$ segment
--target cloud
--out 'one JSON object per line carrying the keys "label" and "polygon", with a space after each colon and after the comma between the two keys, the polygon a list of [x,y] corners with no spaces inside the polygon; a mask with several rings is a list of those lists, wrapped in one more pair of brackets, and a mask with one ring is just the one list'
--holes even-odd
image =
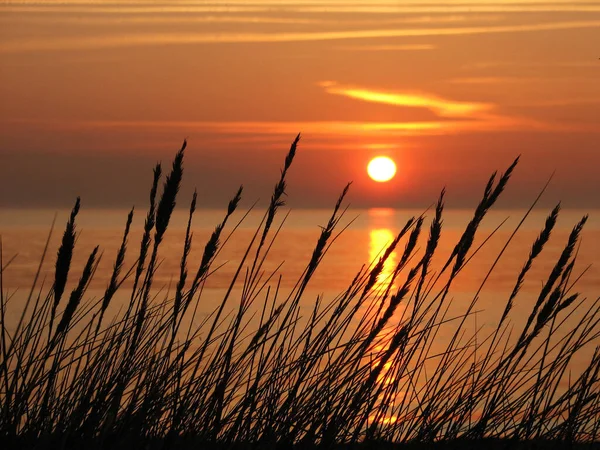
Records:
{"label": "cloud", "polygon": [[490,77],[472,77],[456,78],[448,80],[449,83],[458,84],[494,84],[517,83],[547,81],[547,79],[543,79],[536,77],[502,77],[492,76]]}
{"label": "cloud", "polygon": [[228,5],[209,4],[205,5],[191,4],[151,3],[125,4],[121,2],[64,2],[59,3],[54,0],[46,2],[32,1],[34,2],[13,1],[2,6],[7,12],[39,12],[43,13],[54,12],[61,12],[81,14],[97,13],[110,14],[181,13],[230,13],[253,12],[267,12],[272,9],[266,6]]}
{"label": "cloud", "polygon": [[156,3],[152,2],[124,3],[120,1],[64,1],[47,0],[19,1],[11,0],[6,6],[13,11],[37,11],[41,12],[58,11],[85,13],[91,10],[103,13],[134,13],[159,12],[165,13],[180,12],[190,13],[223,12],[258,12],[279,11],[305,13],[363,13],[378,14],[403,13],[495,13],[518,12],[600,12],[600,7],[595,0],[580,0],[576,2],[572,0],[535,1],[517,0],[500,0],[490,3],[479,0],[464,0],[457,4],[414,0],[401,3],[395,0],[373,2],[367,1],[323,1],[318,4],[313,0],[304,1],[298,0],[273,0],[265,1],[253,0],[249,5],[247,0],[229,1],[225,5],[216,1],[200,4],[193,1]]}
{"label": "cloud", "polygon": [[368,52],[377,51],[420,51],[433,50],[439,48],[435,45],[431,44],[403,44],[398,45],[366,45],[344,46],[338,46],[334,48],[338,50],[353,51],[370,51]]}
{"label": "cloud", "polygon": [[508,130],[552,131],[571,130],[568,126],[551,127],[532,119],[488,116],[485,120],[446,120],[389,122],[345,121],[240,121],[222,122],[200,121],[86,121],[10,120],[3,125],[10,129],[42,130],[46,132],[62,132],[69,133],[95,130],[103,132],[109,131],[114,132],[125,131],[163,133],[169,133],[175,131],[179,133],[189,133],[191,129],[195,133],[225,135],[278,135],[289,136],[301,132],[311,136],[327,136],[380,137],[440,135]]}
{"label": "cloud", "polygon": [[[337,22],[329,20],[271,16],[265,15],[209,15],[197,14],[161,15],[158,11],[156,14],[106,15],[96,14],[90,11],[88,15],[58,15],[49,19],[46,14],[24,14],[19,17],[19,22],[36,23],[45,23],[77,25],[150,25],[195,24],[201,23],[234,24],[262,24],[301,25],[332,24]],[[12,18],[0,17],[0,20],[15,20]]]}
{"label": "cloud", "polygon": [[[156,25],[204,23],[227,24],[231,23],[285,25],[361,25],[406,24],[427,25],[472,22],[489,22],[502,20],[506,16],[485,14],[455,15],[438,14],[434,15],[420,15],[375,17],[361,15],[357,18],[350,16],[339,17],[323,16],[316,18],[313,14],[311,18],[280,14],[275,16],[269,11],[259,11],[264,14],[240,14],[222,14],[226,11],[190,11],[186,13],[175,11],[166,15],[163,10],[143,10],[135,14],[129,14],[126,6],[119,15],[116,10],[110,10],[113,14],[103,13],[96,7],[74,13],[72,9],[58,9],[47,8],[43,11],[39,11],[35,8],[22,10],[18,9],[19,14],[18,21],[25,23],[45,23],[79,25]],[[0,21],[14,21],[14,16],[0,16]],[[50,20],[47,12],[63,12],[67,14],[54,14]]]}
{"label": "cloud", "polygon": [[462,67],[465,69],[492,69],[504,67],[516,67],[539,68],[559,67],[570,68],[598,68],[599,64],[597,60],[592,61],[546,61],[542,62],[538,61],[533,62],[531,61],[490,61],[473,63],[467,64]]}
{"label": "cloud", "polygon": [[320,41],[377,38],[433,36],[455,36],[500,33],[528,32],[579,29],[600,27],[600,20],[553,22],[533,24],[439,28],[383,29],[300,32],[244,33],[221,32],[217,33],[130,33],[90,36],[81,36],[76,39],[68,36],[51,38],[18,39],[11,41],[4,40],[0,45],[0,53],[15,53],[37,51],[56,51],[94,49],[159,45],[202,44],[237,43],[262,43]]}
{"label": "cloud", "polygon": [[570,3],[562,3],[528,4],[524,2],[520,4],[505,4],[500,2],[493,4],[486,4],[479,0],[477,3],[462,2],[456,5],[442,4],[416,4],[412,3],[389,5],[363,5],[329,6],[314,5],[310,6],[298,6],[291,8],[294,12],[311,13],[362,13],[381,14],[404,13],[516,13],[525,12],[529,13],[536,12],[600,12],[600,6],[596,4]]}
{"label": "cloud", "polygon": [[489,84],[529,83],[583,83],[590,82],[597,83],[597,79],[593,76],[585,77],[496,77],[493,76],[489,77],[472,77],[456,78],[448,80],[449,83],[458,84],[484,85]]}
{"label": "cloud", "polygon": [[596,105],[600,105],[600,98],[596,97],[588,98],[576,98],[573,97],[569,98],[558,99],[544,100],[536,100],[528,101],[524,100],[520,102],[516,102],[511,104],[510,106],[517,107],[527,107],[525,108],[534,107],[568,107],[573,106]]}
{"label": "cloud", "polygon": [[493,109],[494,105],[487,103],[456,101],[445,99],[431,94],[412,92],[387,92],[383,91],[357,87],[339,85],[334,82],[329,81],[318,84],[329,94],[339,95],[368,102],[379,103],[397,106],[408,107],[425,108],[430,110],[441,117],[455,118],[474,117],[480,113],[487,112]]}
{"label": "cloud", "polygon": [[506,130],[507,131],[525,130],[536,131],[560,131],[564,130],[579,131],[590,131],[586,126],[581,127],[571,124],[550,124],[527,117],[498,113],[496,104],[483,102],[450,100],[431,93],[408,91],[388,91],[348,85],[341,85],[333,81],[323,81],[317,84],[329,94],[342,96],[360,101],[396,106],[406,108],[426,108],[441,119],[424,122],[404,122],[397,127],[394,123],[386,123],[372,124],[368,126],[369,130],[377,130],[383,133],[389,132],[419,135],[467,133]]}

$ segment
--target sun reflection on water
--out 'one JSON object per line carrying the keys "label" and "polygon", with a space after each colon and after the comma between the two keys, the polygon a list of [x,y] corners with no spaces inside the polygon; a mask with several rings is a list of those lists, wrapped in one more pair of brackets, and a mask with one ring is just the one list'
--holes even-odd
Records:
{"label": "sun reflection on water", "polygon": [[[383,254],[395,237],[390,229],[385,228],[383,229],[370,229],[370,237],[369,260],[374,261],[378,260]],[[378,294],[383,292],[387,288],[396,263],[396,252],[393,252],[384,263],[381,273],[378,275],[376,283],[373,289]]]}
{"label": "sun reflection on water", "polygon": [[[394,228],[395,210],[387,208],[374,208],[368,210],[369,220],[369,262],[377,262],[395,238]],[[384,264],[381,272],[377,278],[376,284],[373,289],[375,293],[379,295],[387,289],[397,262],[397,252],[393,251]]]}
{"label": "sun reflection on water", "polygon": [[[393,209],[378,209],[369,209],[369,261],[375,264],[384,254],[386,250],[396,237],[397,230],[395,225],[396,213]],[[394,250],[389,256],[384,263],[381,271],[376,280],[373,290],[373,301],[382,304],[377,306],[380,310],[379,318],[387,306],[390,296],[394,294],[397,288],[393,275],[398,263],[398,251]],[[396,395],[386,399],[380,397],[378,401],[383,401],[388,405],[381,408],[380,413],[369,417],[369,423],[375,421],[382,425],[393,425],[398,419],[389,408],[402,399],[402,395],[396,391]],[[386,386],[396,383],[396,374],[395,361],[391,360],[384,363],[383,369],[377,378],[377,383]],[[372,350],[378,353],[386,350],[391,342],[392,334],[387,330],[383,330]],[[373,369],[382,362],[377,356],[372,362]],[[392,325],[396,323],[398,319],[392,317],[388,325]],[[401,313],[401,308],[397,308],[394,317]]]}

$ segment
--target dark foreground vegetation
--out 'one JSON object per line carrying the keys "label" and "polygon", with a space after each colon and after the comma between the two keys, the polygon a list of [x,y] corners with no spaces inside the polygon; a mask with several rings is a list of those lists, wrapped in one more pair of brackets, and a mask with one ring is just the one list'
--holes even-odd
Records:
{"label": "dark foreground vegetation", "polygon": [[[132,267],[124,267],[133,210],[127,218],[124,234],[105,293],[99,300],[86,298],[86,290],[98,266],[99,248],[93,250],[84,268],[70,267],[76,239],[77,200],[64,231],[50,288],[41,286],[37,272],[25,304],[14,304],[0,284],[0,442],[12,447],[109,449],[132,448],[257,448],[410,449],[433,448],[591,448],[600,438],[600,350],[594,346],[600,331],[599,298],[582,298],[574,292],[576,247],[587,217],[575,224],[567,242],[535,298],[526,300],[531,307],[524,325],[517,328],[512,320],[514,303],[523,300],[520,289],[530,269],[549,241],[559,213],[559,206],[551,211],[515,281],[501,318],[491,333],[467,332],[467,321],[476,312],[479,291],[458,317],[447,314],[455,279],[478,250],[475,239],[480,223],[504,189],[517,163],[490,179],[466,229],[441,267],[431,264],[442,232],[444,192],[428,218],[412,217],[376,261],[360,269],[345,291],[334,298],[307,298],[305,290],[340,228],[348,186],[344,189],[318,239],[304,271],[292,290],[283,294],[278,274],[264,270],[271,246],[280,229],[279,209],[284,203],[287,176],[296,152],[299,136],[290,148],[267,210],[220,304],[209,317],[197,313],[205,283],[216,268],[213,263],[223,244],[230,245],[230,222],[242,195],[241,187],[229,203],[224,217],[205,244],[201,261],[189,261],[196,196],[191,199],[189,219],[176,287],[168,296],[157,296],[152,281],[160,261],[160,249],[174,208],[183,172],[185,142],[163,183],[161,165],[156,165],[141,243],[135,245],[136,261]],[[126,279],[129,301],[117,315],[105,314]],[[590,355],[586,367],[576,374],[571,372],[571,359],[584,349]],[[381,284],[380,275],[393,250],[400,256],[391,276]],[[444,351],[431,350],[441,327],[452,325],[453,335],[443,341]],[[68,276],[80,279],[71,293],[66,290]],[[17,324],[7,324],[8,313],[20,318]]]}

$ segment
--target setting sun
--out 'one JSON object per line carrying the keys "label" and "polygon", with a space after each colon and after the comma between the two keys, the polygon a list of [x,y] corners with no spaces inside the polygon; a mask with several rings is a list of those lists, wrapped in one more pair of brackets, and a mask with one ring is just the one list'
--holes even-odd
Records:
{"label": "setting sun", "polygon": [[386,182],[390,180],[395,176],[396,172],[396,165],[394,161],[388,157],[380,156],[372,159],[369,163],[367,167],[367,172],[371,179],[378,182]]}

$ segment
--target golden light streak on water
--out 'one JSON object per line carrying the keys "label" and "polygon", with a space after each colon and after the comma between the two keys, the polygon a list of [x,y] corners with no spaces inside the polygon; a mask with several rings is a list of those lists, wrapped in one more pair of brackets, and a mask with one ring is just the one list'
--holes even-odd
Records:
{"label": "golden light streak on water", "polygon": [[[383,254],[385,250],[394,239],[394,235],[391,230],[387,228],[381,229],[372,229],[369,233],[370,237],[369,256],[369,260],[372,261],[378,260]],[[374,289],[378,293],[383,291],[386,289],[395,266],[397,257],[396,252],[393,252],[385,262],[382,270],[377,279]]]}
{"label": "golden light streak on water", "polygon": [[[394,229],[395,211],[391,209],[369,209],[369,260],[373,262],[379,260],[396,236]],[[392,280],[392,276],[398,262],[398,256],[397,251],[393,251],[385,262],[373,288],[374,295],[373,296],[374,301],[379,302],[383,301],[387,303],[384,296],[385,292],[389,289],[390,295],[394,293],[396,287]],[[389,361],[384,364],[384,367],[377,379],[377,383],[387,386],[395,382],[393,363]],[[388,346],[391,338],[390,334],[384,331],[378,338],[378,344],[374,346],[374,352],[384,351]],[[392,424],[397,421],[397,417],[384,415],[377,418],[373,416],[369,418],[370,422],[377,420],[382,424]],[[373,369],[380,364],[380,360],[375,360],[372,364]],[[384,303],[382,310],[387,306]]]}

